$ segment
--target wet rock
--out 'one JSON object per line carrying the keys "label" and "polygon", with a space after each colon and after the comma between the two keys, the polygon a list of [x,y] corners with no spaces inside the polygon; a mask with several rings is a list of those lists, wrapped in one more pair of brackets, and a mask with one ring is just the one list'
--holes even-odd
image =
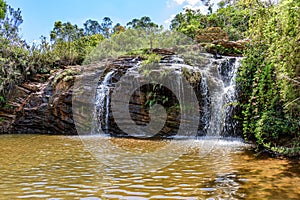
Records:
{"label": "wet rock", "polygon": [[217,53],[215,54],[214,55],[214,59],[222,59],[223,57]]}
{"label": "wet rock", "polygon": [[[95,91],[97,88],[97,83],[101,84],[109,72],[113,71],[109,81],[110,95],[113,92],[120,80],[125,74],[131,77],[140,78],[140,74],[143,70],[148,71],[141,67],[142,58],[138,56],[126,56],[113,60],[108,60],[100,71],[96,66],[79,66],[67,67],[53,71],[50,75],[38,75],[30,80],[16,87],[10,92],[6,107],[0,109],[0,133],[58,134],[73,135],[79,133],[87,134],[94,133],[93,124],[95,116],[93,112],[86,108],[95,104]],[[155,90],[153,85],[149,85],[136,91],[132,94],[129,105],[131,119],[122,119],[122,123],[130,125],[132,121],[141,126],[146,126],[151,121],[149,111],[152,104],[155,103],[161,104],[166,108],[167,118],[163,128],[155,137],[166,137],[175,135],[179,128],[181,116],[180,109],[178,102],[172,93],[165,88],[159,89],[157,95],[161,97],[156,99],[149,93]],[[199,113],[201,117],[199,124],[199,135],[205,135],[209,118],[209,109],[211,104],[210,93],[208,89],[203,87],[203,77],[200,71],[208,65],[205,61],[202,65],[193,66],[186,64],[185,60],[174,55],[171,50],[152,50],[156,53],[164,55],[160,62],[160,66],[149,72],[150,76],[160,76],[164,80],[166,73],[174,71],[177,74],[182,74],[193,88],[199,103]],[[103,131],[114,136],[129,136],[121,130],[115,121],[109,104],[108,112],[98,113],[98,117],[104,119],[104,114],[109,119],[100,122]],[[235,58],[229,58],[223,65],[221,60],[213,60],[219,66],[218,77],[220,76],[225,85],[229,84],[232,77],[232,66],[235,62]],[[175,88],[179,84],[177,79],[172,79],[172,83]],[[74,98],[74,93],[81,93],[82,98]],[[76,83],[80,83],[80,87],[75,87],[73,82],[76,76]],[[77,112],[74,112],[74,104],[78,105]],[[227,118],[228,123],[232,123],[231,118]],[[131,82],[125,82],[125,84],[131,84]],[[168,101],[163,97],[169,97]],[[207,58],[212,59],[212,55]],[[234,109],[229,112],[234,113]]]}
{"label": "wet rock", "polygon": [[[122,60],[113,61],[108,70],[104,70],[105,72],[99,80],[100,89],[101,88],[105,87],[110,89],[111,93],[115,90],[116,85],[126,72],[126,77],[132,77],[127,80],[134,80],[140,78],[140,82],[141,88],[137,88],[131,95],[129,105],[130,119],[119,119],[123,126],[132,126],[132,121],[138,126],[146,126],[150,123],[151,119],[149,112],[152,104],[161,104],[166,109],[167,117],[165,121],[164,127],[155,135],[152,137],[167,137],[176,135],[180,124],[180,109],[178,100],[174,94],[169,89],[162,87],[158,90],[156,85],[148,84],[147,81],[143,85],[143,79],[139,73],[143,74],[143,70],[148,70],[147,66],[139,65],[138,64],[141,60],[132,58],[130,62]],[[161,75],[164,80],[163,74],[170,72],[183,73],[180,71],[186,71],[184,75],[196,92],[200,87],[201,81],[201,77],[199,69],[185,64],[184,60],[178,57],[165,53],[166,56],[160,61],[159,66],[151,66],[151,70],[147,76],[159,78]],[[114,119],[111,109],[111,105],[110,104],[107,112],[106,102],[107,101],[107,93],[104,100],[97,106],[100,112],[96,114],[99,118],[97,127],[101,127],[102,131],[113,136],[123,136],[127,137],[128,135],[119,128]],[[104,87],[103,80],[108,78],[110,80]],[[170,82],[173,82],[175,88],[178,83],[173,78]],[[123,86],[132,84],[131,81],[126,81]],[[106,75],[113,70],[114,72],[108,77]],[[98,93],[99,97],[103,96],[103,94]],[[173,70],[169,70],[171,66]],[[191,70],[190,74],[187,72]],[[128,58],[122,58],[126,60]],[[165,97],[169,99],[167,101]],[[126,110],[124,107],[124,113]],[[98,99],[103,99],[103,97]]]}

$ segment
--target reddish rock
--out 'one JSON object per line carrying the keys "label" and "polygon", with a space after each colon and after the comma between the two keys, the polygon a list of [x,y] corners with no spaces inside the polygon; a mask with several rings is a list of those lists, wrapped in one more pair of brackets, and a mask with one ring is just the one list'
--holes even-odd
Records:
{"label": "reddish rock", "polygon": [[221,39],[223,40],[216,40],[212,42],[212,44],[219,45],[220,45],[226,48],[234,48],[242,50],[245,49],[246,45],[250,43],[250,41],[248,40],[231,41],[226,40]]}
{"label": "reddish rock", "polygon": [[[0,133],[27,133],[32,134],[36,133],[41,134],[76,134],[76,130],[73,122],[71,104],[72,106],[72,87],[74,82],[74,78],[63,79],[68,76],[72,76],[76,73],[77,67],[70,67],[66,69],[60,69],[53,73],[52,76],[38,75],[32,78],[31,81],[28,81],[19,86],[16,86],[10,93],[7,102],[7,107],[0,110],[0,116],[2,120],[0,122],[1,126]],[[53,82],[57,76],[62,76],[60,80],[54,86]],[[72,70],[73,74],[69,75]],[[68,73],[65,72],[69,69]]]}
{"label": "reddish rock", "polygon": [[[72,135],[77,134],[77,129],[82,133],[91,133],[91,124],[94,114],[86,107],[94,104],[93,87],[98,87],[90,85],[96,80],[100,81],[104,78],[102,74],[91,66],[86,66],[83,68],[78,65],[73,67],[68,67],[51,72],[51,76],[47,75],[38,75],[30,80],[14,88],[10,94],[7,103],[7,107],[0,109],[0,133],[42,134],[55,134]],[[143,91],[133,94],[130,104],[131,117],[138,125],[146,125],[149,121],[149,108],[145,107],[147,94]],[[111,79],[113,84],[117,83],[127,70],[137,65],[141,60],[140,58],[126,57],[107,62],[105,73],[113,68],[116,71]],[[167,117],[166,125],[159,135],[172,135],[178,128],[179,118],[179,108],[173,105],[168,105],[170,108],[170,113]],[[114,121],[112,114],[110,112],[109,117],[109,127],[108,132],[112,135],[122,135],[123,133]],[[73,90],[78,90],[85,98],[76,99],[72,98]],[[197,94],[201,94],[199,90],[201,81],[199,80],[195,82],[191,82]],[[173,63],[172,59],[165,56],[162,61],[167,65]],[[72,103],[80,105],[78,112],[72,112]],[[75,76],[80,83],[81,87],[75,89],[74,84]],[[162,95],[171,96],[170,91],[166,89],[160,91]],[[172,52],[167,50],[156,51],[165,55],[172,54]],[[83,69],[84,69],[84,75],[76,75]],[[128,123],[128,119],[124,119],[124,124]],[[81,83],[81,77],[84,77]],[[77,127],[75,127],[75,119]]]}

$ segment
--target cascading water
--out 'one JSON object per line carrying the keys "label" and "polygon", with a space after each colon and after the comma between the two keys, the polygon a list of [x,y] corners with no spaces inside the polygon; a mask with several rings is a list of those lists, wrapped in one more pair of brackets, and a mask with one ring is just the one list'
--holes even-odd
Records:
{"label": "cascading water", "polygon": [[[237,102],[236,87],[235,80],[240,61],[240,58],[230,57],[224,57],[220,59],[216,59],[210,54],[205,54],[209,62],[203,66],[199,66],[197,70],[201,72],[201,81],[197,92],[201,95],[200,118],[200,125],[198,134],[202,135],[215,137],[235,135],[235,130],[237,123],[233,118],[235,103]],[[113,87],[112,78],[117,71],[114,70],[107,73],[104,78],[99,84],[97,90],[95,100],[95,119],[97,119],[93,126],[94,133],[101,133],[99,132],[111,133],[110,100],[111,91]],[[161,63],[171,69],[172,68],[178,73],[183,73],[183,67],[187,68],[192,67],[185,64],[183,59],[175,56],[169,56],[162,60]],[[128,73],[132,74],[133,76],[137,75],[141,62],[137,60],[138,61],[130,61],[132,65],[124,70]],[[179,88],[181,92],[180,95],[184,96],[184,88]],[[181,86],[180,82],[173,85]]]}
{"label": "cascading water", "polygon": [[[95,123],[93,127],[93,134],[100,133],[104,130],[103,129],[107,132],[109,123],[109,106],[110,100],[111,82],[111,78],[114,72],[115,71],[109,71],[105,76],[103,80],[99,85],[97,89],[95,100],[95,108],[94,119],[96,119]],[[105,126],[103,127],[102,125],[104,122]]]}
{"label": "cascading water", "polygon": [[207,98],[204,105],[203,110],[204,115],[201,117],[205,124],[205,128],[206,136],[234,135],[229,131],[234,131],[237,122],[233,118],[233,109],[234,105],[237,101],[236,88],[236,83],[235,79],[240,62],[240,58],[230,57],[225,57],[221,59],[210,59],[210,63],[201,70],[202,75],[201,90],[204,94],[201,96],[206,96]]}

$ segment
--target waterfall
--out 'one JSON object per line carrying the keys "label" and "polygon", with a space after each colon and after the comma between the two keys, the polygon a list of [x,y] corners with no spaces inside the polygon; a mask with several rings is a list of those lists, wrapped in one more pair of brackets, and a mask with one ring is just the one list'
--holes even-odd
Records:
{"label": "waterfall", "polygon": [[204,121],[205,125],[204,131],[206,136],[234,135],[229,131],[234,131],[237,122],[233,118],[233,111],[236,101],[237,103],[236,84],[236,76],[240,61],[240,58],[230,57],[225,57],[221,59],[211,59],[208,65],[201,69],[202,76],[201,89],[203,98],[206,96],[204,105],[202,109],[202,113],[204,113],[202,117],[202,121]]}
{"label": "waterfall", "polygon": [[[199,105],[200,105],[200,123],[198,135],[214,137],[225,136],[236,136],[235,131],[237,125],[237,121],[233,117],[237,100],[236,87],[235,79],[241,58],[231,57],[224,57],[216,59],[210,54],[205,54],[209,62],[202,66],[196,66],[197,70],[201,72],[201,81],[198,85],[197,94],[201,97]],[[93,129],[93,133],[95,134],[103,132],[112,134],[116,130],[118,135],[120,131],[114,127],[116,127],[110,114],[110,96],[113,89],[112,77],[116,74],[116,78],[120,74],[118,70],[122,70],[123,74],[128,73],[134,76],[138,76],[141,62],[138,60],[133,59],[124,61],[130,63],[130,66],[123,66],[108,72],[98,84],[95,100],[95,121]],[[185,64],[183,59],[175,56],[170,56],[165,58],[161,62],[161,64],[167,67],[174,70],[178,73],[182,74],[183,67],[193,69],[193,67]],[[180,82],[180,78],[172,83],[172,87],[179,87],[179,91],[183,91],[178,95],[184,96],[185,91]],[[140,113],[136,113],[137,115],[143,115]]]}
{"label": "waterfall", "polygon": [[[103,129],[107,133],[108,128],[109,124],[109,108],[110,100],[111,82],[111,78],[114,73],[114,71],[109,71],[105,76],[102,82],[98,85],[96,93],[95,102],[95,106],[94,119],[95,119],[93,127],[93,134],[100,133],[101,133]],[[105,125],[103,128],[103,124]]]}

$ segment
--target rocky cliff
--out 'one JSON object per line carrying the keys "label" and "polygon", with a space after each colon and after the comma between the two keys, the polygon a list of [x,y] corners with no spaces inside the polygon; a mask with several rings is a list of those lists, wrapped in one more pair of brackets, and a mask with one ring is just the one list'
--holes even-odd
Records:
{"label": "rocky cliff", "polygon": [[76,134],[76,132],[72,117],[72,88],[75,76],[79,69],[76,67],[69,67],[52,71],[51,75],[45,74],[46,75],[37,74],[28,81],[18,86],[14,86],[11,90],[7,100],[6,106],[0,110],[1,125],[0,132],[3,133],[20,133],[59,134]]}
{"label": "rocky cliff", "polygon": [[[223,135],[235,134],[236,123],[232,117],[235,111],[235,93],[234,74],[238,65],[237,59],[232,57],[216,58],[212,55],[205,53],[206,62],[193,67],[189,65],[182,59],[173,55],[172,51],[156,50],[152,53],[160,54],[160,63],[164,66],[157,69],[149,69],[140,63],[145,62],[145,57],[133,56],[120,57],[119,59],[105,61],[104,72],[96,72],[93,66],[72,66],[54,70],[49,74],[38,74],[26,82],[13,88],[7,98],[6,106],[0,109],[0,133],[45,134],[56,134],[73,135],[79,132],[87,134],[98,132],[93,128],[95,116],[99,119],[96,127],[112,135],[126,135],[114,121],[109,100],[102,99],[99,106],[95,99],[95,90],[98,84],[98,91],[105,78],[109,78],[109,92],[105,94],[96,94],[103,98],[110,96],[115,86],[123,75],[129,71],[129,76],[135,78],[138,72],[145,75],[155,73],[161,76],[166,75],[171,69],[185,78],[192,87],[197,97],[200,116],[199,120],[198,135],[216,134]],[[173,93],[167,88],[157,89],[156,85],[147,84],[132,94],[129,107],[131,120],[137,125],[145,126],[150,122],[149,109],[153,104],[161,104],[166,108],[167,114],[166,123],[157,136],[168,136],[175,133],[179,126],[181,112],[179,103]],[[81,92],[85,98],[75,99],[75,103],[82,105],[80,112],[74,113],[72,109],[74,102],[73,93],[75,81],[79,80],[85,76],[87,83],[82,82]],[[86,105],[91,105],[98,110],[96,116],[94,111],[86,110]],[[92,86],[90,80],[96,80],[96,84]],[[107,100],[106,106],[101,105]],[[125,118],[124,124],[129,123]],[[110,73],[111,77],[105,77]]]}

